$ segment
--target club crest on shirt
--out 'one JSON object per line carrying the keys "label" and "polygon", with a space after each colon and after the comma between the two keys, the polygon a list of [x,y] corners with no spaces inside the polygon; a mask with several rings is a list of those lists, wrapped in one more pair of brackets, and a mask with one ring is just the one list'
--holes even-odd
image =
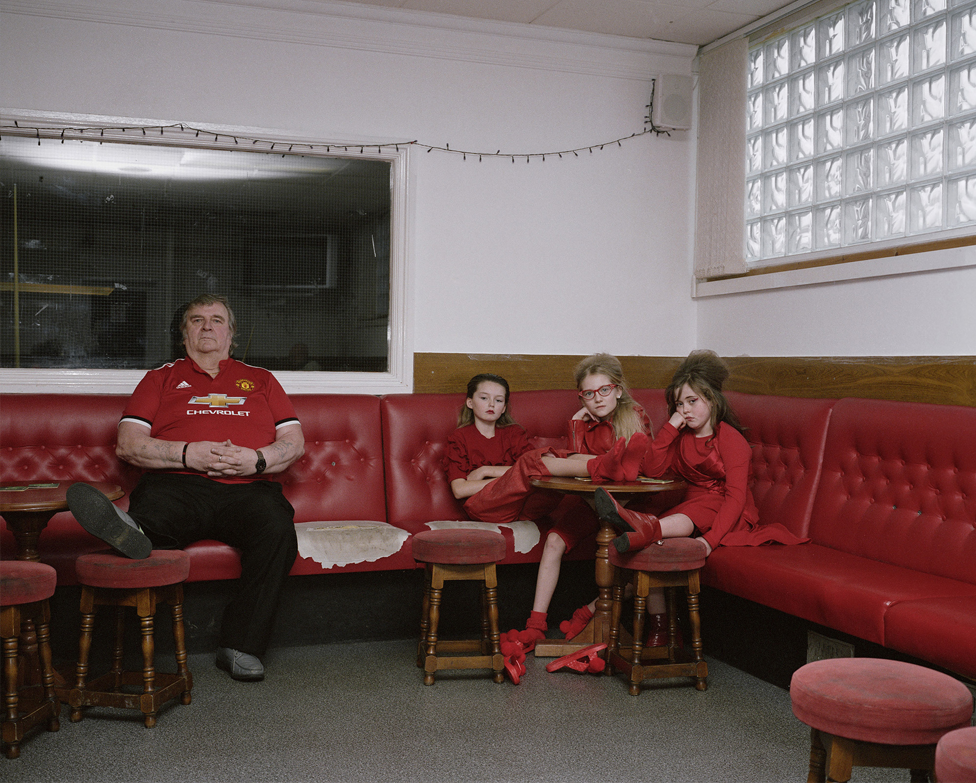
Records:
{"label": "club crest on shirt", "polygon": [[256,384],[252,381],[247,379],[240,379],[235,382],[235,384],[241,391],[246,392],[252,391],[256,388]]}

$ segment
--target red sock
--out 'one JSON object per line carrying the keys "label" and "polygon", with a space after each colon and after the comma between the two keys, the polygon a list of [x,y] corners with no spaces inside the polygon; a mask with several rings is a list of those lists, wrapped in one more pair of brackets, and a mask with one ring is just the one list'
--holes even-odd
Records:
{"label": "red sock", "polygon": [[571,619],[560,623],[560,629],[565,635],[565,640],[570,641],[580,634],[585,628],[593,617],[593,613],[588,606],[583,606],[575,611]]}
{"label": "red sock", "polygon": [[526,623],[526,629],[519,633],[519,641],[521,641],[526,652],[534,650],[536,643],[546,638],[547,624],[547,613],[543,612],[531,611],[530,616]]}

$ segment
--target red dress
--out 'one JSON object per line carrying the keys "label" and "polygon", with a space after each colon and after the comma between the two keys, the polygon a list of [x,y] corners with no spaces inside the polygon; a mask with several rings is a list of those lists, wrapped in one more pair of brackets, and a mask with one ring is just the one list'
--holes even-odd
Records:
{"label": "red dress", "polygon": [[650,477],[673,474],[688,482],[684,501],[665,514],[683,514],[688,516],[712,548],[722,545],[758,545],[766,543],[798,544],[805,542],[779,524],[759,525],[758,512],[749,487],[751,464],[751,448],[740,432],[726,422],[720,422],[715,437],[698,438],[690,429],[677,430],[669,421],[661,429],[645,455],[641,473]]}
{"label": "red dress", "polygon": [[457,429],[449,436],[446,461],[449,481],[467,477],[470,472],[485,465],[512,466],[503,475],[491,481],[475,494],[464,500],[464,509],[473,520],[501,524],[509,523],[521,519],[538,519],[553,510],[561,498],[553,493],[539,492],[531,484],[532,479],[550,475],[540,460],[550,449],[532,449],[524,430],[521,426],[496,427],[494,437],[488,439],[478,431],[476,425],[472,424]]}

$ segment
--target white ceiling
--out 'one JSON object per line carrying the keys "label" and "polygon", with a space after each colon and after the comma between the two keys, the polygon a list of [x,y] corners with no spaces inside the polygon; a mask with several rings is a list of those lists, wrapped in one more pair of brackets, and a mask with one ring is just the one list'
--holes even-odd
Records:
{"label": "white ceiling", "polygon": [[716,40],[788,4],[789,0],[348,0],[359,4],[504,22],[526,24],[595,33],[704,45]]}

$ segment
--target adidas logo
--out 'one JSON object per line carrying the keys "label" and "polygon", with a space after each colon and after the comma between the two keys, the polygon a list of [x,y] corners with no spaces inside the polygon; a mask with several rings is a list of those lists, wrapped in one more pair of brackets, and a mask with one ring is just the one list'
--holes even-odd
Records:
{"label": "adidas logo", "polygon": [[183,381],[175,388],[180,389],[191,388],[190,384],[189,384],[185,381]]}

